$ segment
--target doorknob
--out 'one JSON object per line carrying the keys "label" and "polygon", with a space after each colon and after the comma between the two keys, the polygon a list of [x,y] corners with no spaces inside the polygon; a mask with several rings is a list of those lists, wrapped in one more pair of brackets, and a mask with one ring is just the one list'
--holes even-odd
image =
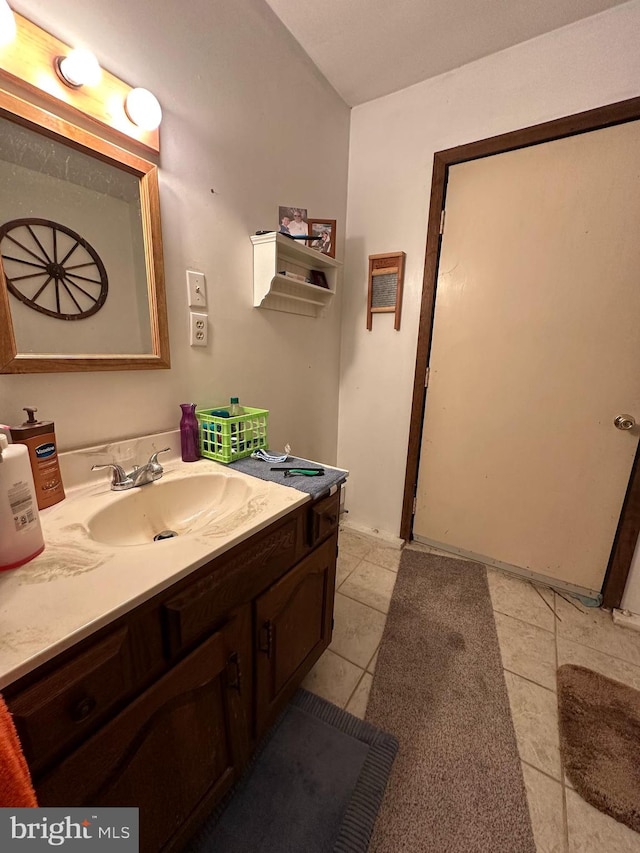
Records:
{"label": "doorknob", "polygon": [[630,430],[637,424],[633,416],[626,414],[621,414],[614,419],[614,425],[620,430]]}

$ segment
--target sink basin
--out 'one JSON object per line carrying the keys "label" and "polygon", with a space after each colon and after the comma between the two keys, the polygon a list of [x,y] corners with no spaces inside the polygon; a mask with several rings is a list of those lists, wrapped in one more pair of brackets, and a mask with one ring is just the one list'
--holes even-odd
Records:
{"label": "sink basin", "polygon": [[169,531],[181,536],[200,530],[212,522],[224,518],[243,507],[256,489],[251,481],[217,472],[174,479],[162,480],[119,494],[113,502],[96,512],[87,522],[88,534],[93,540],[110,545],[123,546],[150,544],[158,534]]}

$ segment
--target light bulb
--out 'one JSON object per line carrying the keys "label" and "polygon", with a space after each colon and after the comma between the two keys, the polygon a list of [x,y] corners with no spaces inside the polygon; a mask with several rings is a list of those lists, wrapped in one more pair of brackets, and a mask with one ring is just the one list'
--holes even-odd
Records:
{"label": "light bulb", "polygon": [[10,43],[16,37],[16,23],[14,15],[6,0],[0,0],[0,45],[5,45]]}
{"label": "light bulb", "polygon": [[159,125],[162,119],[162,112],[161,107],[156,97],[149,90],[142,88],[135,88],[128,93],[125,104],[125,110],[130,120],[140,128],[150,131],[156,129]]}
{"label": "light bulb", "polygon": [[81,48],[71,51],[67,56],[57,58],[56,68],[65,83],[75,88],[85,85],[97,85],[101,77],[101,68],[95,56],[88,50]]}

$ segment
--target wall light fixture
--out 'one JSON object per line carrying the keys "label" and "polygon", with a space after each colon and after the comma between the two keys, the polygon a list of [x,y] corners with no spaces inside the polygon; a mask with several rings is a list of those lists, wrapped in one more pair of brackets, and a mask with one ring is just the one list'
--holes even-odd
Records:
{"label": "wall light fixture", "polygon": [[162,116],[161,108],[156,98],[148,90],[135,89],[105,69],[101,69],[95,57],[87,50],[72,50],[69,46],[18,13],[13,13],[6,0],[0,0],[0,45],[8,32],[15,32],[15,38],[0,48],[0,99],[4,89],[3,80],[10,80],[13,87],[16,83],[28,101],[30,93],[35,92],[55,108],[63,103],[62,112],[73,109],[85,117],[98,122],[130,140],[155,153],[159,152],[159,126]]}
{"label": "wall light fixture", "polygon": [[16,21],[13,12],[5,0],[0,0],[0,45],[10,44],[16,38]]}
{"label": "wall light fixture", "polygon": [[145,130],[150,131],[155,129],[160,125],[162,118],[162,112],[161,107],[156,97],[149,90],[142,88],[134,88],[128,93],[125,103],[125,111],[130,120],[139,127]]}
{"label": "wall light fixture", "polygon": [[83,48],[79,48],[70,51],[67,56],[55,57],[54,66],[56,71],[64,83],[74,88],[78,88],[84,85],[95,86],[100,82],[102,71],[96,58],[92,52]]}

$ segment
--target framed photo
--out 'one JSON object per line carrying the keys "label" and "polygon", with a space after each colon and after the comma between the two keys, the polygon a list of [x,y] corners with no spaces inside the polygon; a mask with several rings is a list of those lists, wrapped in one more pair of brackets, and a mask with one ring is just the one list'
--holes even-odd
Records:
{"label": "framed photo", "polygon": [[310,238],[307,242],[307,246],[331,257],[335,259],[336,220],[324,219],[315,219],[307,218],[308,232]]}
{"label": "framed photo", "polygon": [[[307,208],[284,206],[279,206],[279,221],[278,230],[282,233],[298,238],[306,236],[310,233],[308,229],[307,212]],[[301,240],[303,244],[307,241]]]}

